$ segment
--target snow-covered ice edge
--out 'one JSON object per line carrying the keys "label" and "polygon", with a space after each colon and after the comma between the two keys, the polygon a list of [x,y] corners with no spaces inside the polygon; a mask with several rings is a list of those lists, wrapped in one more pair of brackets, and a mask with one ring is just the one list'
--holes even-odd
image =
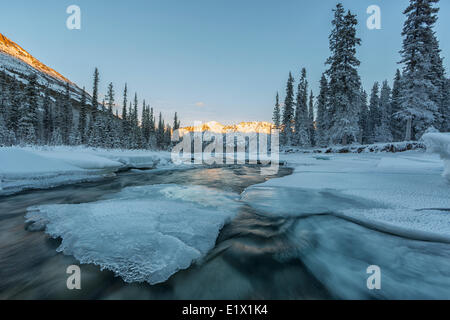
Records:
{"label": "snow-covered ice edge", "polygon": [[169,152],[136,150],[108,150],[95,148],[77,147],[2,147],[0,151],[0,195],[10,195],[21,191],[33,189],[47,189],[63,185],[97,180],[102,178],[114,176],[116,172],[132,168],[143,169],[162,167],[167,167],[171,165],[171,157]]}

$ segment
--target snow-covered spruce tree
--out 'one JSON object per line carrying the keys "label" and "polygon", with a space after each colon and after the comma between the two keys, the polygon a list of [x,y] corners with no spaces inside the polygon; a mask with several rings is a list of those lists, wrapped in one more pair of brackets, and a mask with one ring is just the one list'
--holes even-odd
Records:
{"label": "snow-covered spruce tree", "polygon": [[392,142],[393,138],[390,127],[391,121],[392,110],[391,109],[391,90],[388,84],[387,79],[383,83],[380,95],[379,108],[380,119],[380,123],[376,126],[375,131],[375,142]]}
{"label": "snow-covered spruce tree", "polygon": [[180,128],[181,124],[180,119],[179,121],[177,112],[175,112],[174,117],[173,131],[174,130],[176,130]]}
{"label": "snow-covered spruce tree", "polygon": [[143,102],[143,107],[141,119],[141,124],[143,148],[148,148],[148,144],[150,136],[150,115],[149,106],[146,105],[145,100]]}
{"label": "snow-covered spruce tree", "polygon": [[4,119],[3,115],[0,114],[0,146],[12,146],[16,144],[16,141],[14,132],[10,131],[7,127],[6,121]]}
{"label": "snow-covered spruce tree", "polygon": [[444,92],[443,97],[443,122],[442,131],[446,132],[450,132],[450,79],[446,79],[446,83]]}
{"label": "snow-covered spruce tree", "polygon": [[42,130],[42,139],[44,144],[49,144],[51,140],[53,129],[52,103],[50,92],[49,84],[48,82],[45,88],[42,104],[43,111]]}
{"label": "snow-covered spruce tree", "polygon": [[162,114],[160,111],[159,116],[159,118],[157,130],[156,135],[157,146],[159,149],[163,149],[164,147],[165,126],[164,121],[162,118]]}
{"label": "snow-covered spruce tree", "polygon": [[10,91],[6,73],[2,68],[0,71],[0,146],[13,146],[16,142],[15,135],[14,131],[10,130],[8,123],[12,112],[11,110],[12,108],[10,100]]}
{"label": "snow-covered spruce tree", "polygon": [[281,125],[281,113],[279,99],[279,94],[277,91],[276,97],[275,108],[274,106],[273,116],[272,120],[273,120],[275,130],[276,129],[280,129]]}
{"label": "snow-covered spruce tree", "polygon": [[37,82],[37,78],[36,74],[32,73],[28,78],[28,83],[25,88],[24,101],[20,106],[19,110],[18,133],[18,137],[21,144],[33,144],[37,143],[38,123],[38,99]]}
{"label": "snow-covered spruce tree", "polygon": [[4,116],[3,117],[3,120],[7,119],[9,115],[8,114],[9,109],[7,104],[8,100],[8,89],[6,77],[6,73],[3,69],[0,69],[0,115]]}
{"label": "snow-covered spruce tree", "polygon": [[312,146],[315,146],[315,135],[314,116],[314,98],[313,91],[311,90],[309,98],[308,117],[309,132],[310,140]]}
{"label": "snow-covered spruce tree", "polygon": [[317,98],[317,108],[316,131],[316,145],[320,147],[324,147],[328,145],[329,137],[329,130],[328,124],[329,126],[328,111],[328,82],[325,74],[323,74],[320,81],[320,89],[319,95]]}
{"label": "snow-covered spruce tree", "polygon": [[115,103],[115,94],[114,89],[112,81],[110,84],[109,82],[107,93],[105,103],[106,101],[106,106],[110,114],[113,115],[113,110]]}
{"label": "snow-covered spruce tree", "polygon": [[129,130],[127,134],[127,144],[126,148],[131,148],[131,147],[133,143],[133,135],[134,131],[133,126],[133,110],[132,103],[130,100],[128,110],[127,125],[127,126]]}
{"label": "snow-covered spruce tree", "polygon": [[360,102],[359,123],[360,133],[359,138],[358,140],[360,144],[367,144],[370,138],[369,127],[369,108],[367,102],[368,96],[366,91],[362,88],[361,89],[360,97],[361,96]]}
{"label": "snow-covered spruce tree", "polygon": [[135,93],[134,101],[133,106],[131,118],[132,129],[131,148],[134,149],[138,149],[142,147],[142,132],[140,126],[139,128],[138,111],[138,100],[137,93]]}
{"label": "snow-covered spruce tree", "polygon": [[128,148],[129,144],[130,137],[129,135],[130,131],[129,120],[129,114],[127,114],[128,94],[128,90],[126,82],[123,93],[122,115],[121,128],[120,140],[122,149],[123,148]]}
{"label": "snow-covered spruce tree", "polygon": [[297,90],[296,103],[295,118],[294,131],[292,143],[293,145],[303,147],[310,147],[311,145],[309,128],[308,105],[308,82],[306,78],[306,70],[304,67],[301,71],[301,75]]}
{"label": "snow-covered spruce tree", "polygon": [[370,97],[369,106],[368,129],[368,143],[374,143],[376,139],[375,138],[375,133],[376,127],[381,124],[381,113],[379,109],[380,102],[379,91],[379,83],[375,82],[372,88]]}
{"label": "snow-covered spruce tree", "polygon": [[63,143],[69,146],[70,142],[70,137],[72,133],[73,129],[72,130],[73,124],[73,110],[71,98],[70,93],[70,88],[69,83],[66,83],[65,93],[64,95],[63,104],[63,108],[62,112],[63,116],[63,121],[61,131],[62,129]]}
{"label": "snow-covered spruce tree", "polygon": [[172,129],[170,125],[167,125],[164,132],[164,138],[163,149],[168,149],[171,145],[171,141]]}
{"label": "snow-covered spruce tree", "polygon": [[[157,148],[156,126],[155,123],[154,111],[151,107],[149,112],[150,124],[150,135],[149,139],[148,146],[150,149],[153,149]],[[178,124],[180,124],[180,123],[178,120]]]}
{"label": "snow-covered spruce tree", "polygon": [[150,133],[154,136],[156,132],[156,128],[154,112],[153,107],[151,107],[150,110]]}
{"label": "snow-covered spruce tree", "polygon": [[78,130],[80,137],[80,144],[85,144],[87,141],[86,133],[87,123],[87,100],[85,88],[83,87],[82,93],[80,101],[80,111],[78,125]]}
{"label": "snow-covered spruce tree", "polygon": [[91,115],[92,123],[95,123],[97,114],[98,112],[98,93],[99,77],[99,73],[98,68],[95,68],[94,74],[93,85],[92,105]]}
{"label": "snow-covered spruce tree", "polygon": [[9,130],[15,133],[17,138],[20,113],[22,102],[22,93],[20,90],[17,80],[16,80],[15,75],[9,85],[9,106],[10,104],[9,115],[7,121],[7,125]]}
{"label": "snow-covered spruce tree", "polygon": [[334,10],[334,18],[332,22],[333,28],[329,38],[331,55],[326,62],[329,67],[327,74],[329,78],[329,98],[332,126],[330,132],[330,138],[333,143],[340,143],[345,145],[357,140],[359,131],[358,121],[360,96],[360,79],[357,69],[361,62],[356,58],[356,47],[361,44],[361,40],[356,36],[356,31],[357,21],[356,17],[349,10],[346,15],[343,6],[339,3]]}
{"label": "snow-covered spruce tree", "polygon": [[105,116],[105,130],[106,128],[104,146],[107,148],[113,148],[116,140],[116,135],[114,123],[114,115],[113,110],[115,103],[115,95],[114,88],[111,82],[108,86],[105,104],[107,110]]}
{"label": "snow-covered spruce tree", "polygon": [[105,117],[102,110],[101,112],[97,112],[96,118],[95,122],[93,122],[90,132],[88,140],[88,145],[92,147],[107,147],[105,142],[106,140],[107,128],[105,118]]}
{"label": "snow-covered spruce tree", "polygon": [[440,57],[439,45],[434,32],[433,28],[437,20],[437,13],[439,9],[435,7],[439,0],[410,0],[410,3],[404,12],[407,18],[404,24],[402,35],[403,37],[403,47],[400,52],[403,59],[399,62],[403,64],[403,76],[401,81],[400,110],[397,115],[406,123],[405,134],[405,140],[419,139],[426,130],[431,126],[441,122],[440,107],[441,100],[442,65],[442,60]]}
{"label": "snow-covered spruce tree", "polygon": [[391,99],[391,124],[390,126],[394,141],[402,141],[404,137],[405,133],[405,124],[403,120],[398,116],[401,109],[400,110],[401,78],[402,78],[400,70],[397,69],[393,84]]}
{"label": "snow-covered spruce tree", "polygon": [[444,126],[445,109],[448,107],[445,103],[445,96],[446,84],[445,69],[443,65],[443,60],[441,56],[441,50],[436,35],[431,39],[432,45],[430,49],[431,51],[431,69],[432,71],[429,79],[431,80],[437,89],[437,91],[433,94],[432,98],[438,106],[438,110],[435,114],[435,121],[434,126],[439,129],[442,130]]}
{"label": "snow-covered spruce tree", "polygon": [[283,111],[282,124],[281,145],[289,145],[292,143],[292,139],[294,119],[294,79],[290,71],[289,75],[286,88],[286,94]]}

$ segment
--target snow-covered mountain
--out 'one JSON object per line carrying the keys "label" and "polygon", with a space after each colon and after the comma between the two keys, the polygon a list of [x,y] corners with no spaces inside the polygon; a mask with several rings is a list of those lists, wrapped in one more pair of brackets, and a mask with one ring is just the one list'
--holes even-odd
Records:
{"label": "snow-covered mountain", "polygon": [[8,74],[13,75],[22,82],[26,83],[27,76],[32,73],[35,73],[38,77],[38,81],[40,85],[44,85],[49,84],[51,89],[60,92],[64,90],[67,83],[69,83],[73,99],[79,100],[81,93],[81,89],[72,82],[53,69],[45,65],[20,46],[0,33],[0,69],[5,70]]}
{"label": "snow-covered mountain", "polygon": [[270,134],[273,127],[273,124],[266,122],[242,122],[238,124],[232,125],[223,125],[215,121],[211,121],[200,125],[181,128],[183,132],[202,132],[225,133],[230,133],[234,132],[243,133],[259,133]]}

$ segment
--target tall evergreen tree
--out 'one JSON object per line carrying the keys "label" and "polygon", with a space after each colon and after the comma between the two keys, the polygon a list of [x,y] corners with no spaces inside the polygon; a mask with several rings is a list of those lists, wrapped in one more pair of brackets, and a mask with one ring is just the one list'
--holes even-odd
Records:
{"label": "tall evergreen tree", "polygon": [[176,130],[180,128],[180,121],[179,121],[177,112],[175,112],[174,117],[173,130]]}
{"label": "tall evergreen tree", "polygon": [[443,114],[443,122],[442,129],[440,129],[444,132],[450,132],[450,79],[446,79],[445,83],[445,87],[443,97],[443,106],[442,110]]}
{"label": "tall evergreen tree", "polygon": [[313,91],[311,90],[309,99],[308,116],[309,133],[311,145],[314,146],[315,144],[315,135],[314,116],[314,98]]}
{"label": "tall evergreen tree", "polygon": [[159,116],[159,118],[157,132],[157,138],[156,136],[157,144],[158,148],[163,149],[164,147],[164,140],[165,128],[164,121],[162,118],[162,114],[160,111]]}
{"label": "tall evergreen tree", "polygon": [[[122,119],[125,120],[127,120],[127,98],[128,92],[127,85],[125,82],[125,86],[123,94],[123,102],[122,115]],[[126,121],[124,121],[125,124]]]}
{"label": "tall evergreen tree", "polygon": [[27,144],[32,144],[37,143],[36,135],[38,131],[38,114],[37,116],[38,104],[37,77],[35,73],[33,73],[29,76],[28,83],[25,89],[25,103],[21,103],[20,113],[20,117],[18,123],[18,135],[21,142]]}
{"label": "tall evergreen tree", "polygon": [[403,120],[399,117],[401,109],[400,103],[401,85],[401,81],[402,77],[399,69],[397,69],[393,84],[391,99],[391,130],[393,137],[393,141],[401,141],[404,139],[405,131],[405,124]]}
{"label": "tall evergreen tree", "polygon": [[273,118],[274,128],[276,129],[280,129],[281,123],[281,113],[279,99],[279,95],[277,91],[276,97],[276,101],[273,113]]}
{"label": "tall evergreen tree", "polygon": [[317,98],[317,115],[316,126],[317,130],[316,141],[316,145],[320,147],[324,147],[328,145],[329,139],[329,120],[327,115],[328,111],[328,82],[324,73],[322,76],[320,82],[320,89],[319,95]]}
{"label": "tall evergreen tree", "polygon": [[290,71],[289,75],[286,88],[286,95],[284,104],[282,124],[282,131],[281,142],[283,145],[287,145],[291,144],[293,130],[294,118],[294,79]]}
{"label": "tall evergreen tree", "polygon": [[298,85],[296,103],[295,119],[294,134],[293,144],[297,146],[306,147],[310,147],[311,145],[309,128],[308,105],[308,82],[306,78],[306,70],[304,67],[301,72],[301,77]]}
{"label": "tall evergreen tree", "polygon": [[106,99],[106,105],[110,114],[112,115],[113,114],[113,110],[115,103],[115,94],[114,89],[112,81],[108,86],[107,94]]}
{"label": "tall evergreen tree", "polygon": [[410,0],[410,3],[404,12],[406,16],[402,34],[403,38],[403,47],[400,52],[403,59],[399,62],[403,64],[403,75],[401,84],[400,107],[399,117],[406,122],[405,140],[418,139],[431,126],[439,122],[441,118],[439,105],[442,76],[442,60],[439,56],[439,46],[433,28],[437,20],[437,14],[439,10],[435,6],[440,0]]}
{"label": "tall evergreen tree", "polygon": [[329,39],[330,45],[331,55],[325,63],[330,66],[326,73],[330,77],[329,85],[330,111],[332,115],[332,128],[331,141],[338,143],[347,144],[356,140],[359,133],[358,118],[361,98],[360,95],[360,79],[357,69],[361,62],[356,58],[356,47],[360,45],[361,41],[356,35],[357,18],[349,10],[346,15],[343,6],[339,3],[334,10],[334,18],[332,22],[333,28]]}
{"label": "tall evergreen tree", "polygon": [[63,107],[63,122],[62,127],[63,143],[68,145],[69,143],[70,145],[70,137],[72,132],[73,120],[73,114],[71,98],[70,93],[70,87],[68,82],[65,87],[66,87],[65,91]]}
{"label": "tall evergreen tree", "polygon": [[150,131],[153,136],[156,132],[156,128],[154,112],[153,107],[150,110]]}
{"label": "tall evergreen tree", "polygon": [[380,95],[379,106],[379,111],[380,117],[379,124],[377,124],[375,131],[375,142],[392,142],[393,140],[391,129],[391,117],[392,113],[391,106],[391,90],[386,79],[383,83]]}
{"label": "tall evergreen tree", "polygon": [[9,116],[7,122],[7,126],[9,130],[17,134],[18,130],[20,114],[22,107],[22,97],[18,83],[14,75],[10,84],[9,89],[9,101],[10,105]]}
{"label": "tall evergreen tree", "polygon": [[98,112],[98,95],[99,77],[99,73],[98,68],[95,68],[94,74],[93,85],[92,105],[92,122],[95,123]]}
{"label": "tall evergreen tree", "polygon": [[380,125],[381,123],[381,113],[379,109],[380,102],[379,91],[379,83],[375,82],[372,88],[369,105],[369,109],[368,128],[369,137],[368,142],[370,143],[374,143],[376,139],[375,140],[375,135],[376,127]]}
{"label": "tall evergreen tree", "polygon": [[42,105],[44,114],[43,115],[43,135],[42,139],[45,144],[49,144],[52,136],[53,128],[53,123],[52,112],[51,103],[50,90],[49,88],[50,84],[48,83],[46,84]]}
{"label": "tall evergreen tree", "polygon": [[361,96],[360,107],[359,122],[360,132],[359,143],[361,144],[365,144],[369,143],[370,136],[369,127],[369,121],[370,123],[369,114],[369,108],[367,102],[368,97],[366,91],[364,91],[361,87]]}
{"label": "tall evergreen tree", "polygon": [[78,125],[78,129],[81,139],[81,143],[84,144],[87,142],[86,136],[87,118],[87,100],[85,88],[83,87],[80,103],[80,112]]}
{"label": "tall evergreen tree", "polygon": [[[7,107],[8,90],[6,74],[2,67],[0,71],[0,113],[3,117],[3,124],[6,126],[6,121],[5,121],[8,117]],[[5,129],[6,131],[6,127],[5,126]]]}

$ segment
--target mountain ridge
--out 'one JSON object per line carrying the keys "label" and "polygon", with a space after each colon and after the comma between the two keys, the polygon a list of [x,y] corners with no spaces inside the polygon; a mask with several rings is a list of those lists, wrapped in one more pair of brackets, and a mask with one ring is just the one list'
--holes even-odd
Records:
{"label": "mountain ridge", "polygon": [[262,121],[242,122],[232,125],[223,125],[216,121],[211,121],[197,125],[184,127],[180,129],[185,132],[202,132],[225,133],[235,132],[244,133],[259,133],[270,134],[274,126],[272,123]]}
{"label": "mountain ridge", "polygon": [[61,81],[67,82],[73,84],[71,81],[53,69],[45,65],[16,43],[8,38],[0,32],[0,51],[22,61],[31,66],[35,69],[48,75]]}

